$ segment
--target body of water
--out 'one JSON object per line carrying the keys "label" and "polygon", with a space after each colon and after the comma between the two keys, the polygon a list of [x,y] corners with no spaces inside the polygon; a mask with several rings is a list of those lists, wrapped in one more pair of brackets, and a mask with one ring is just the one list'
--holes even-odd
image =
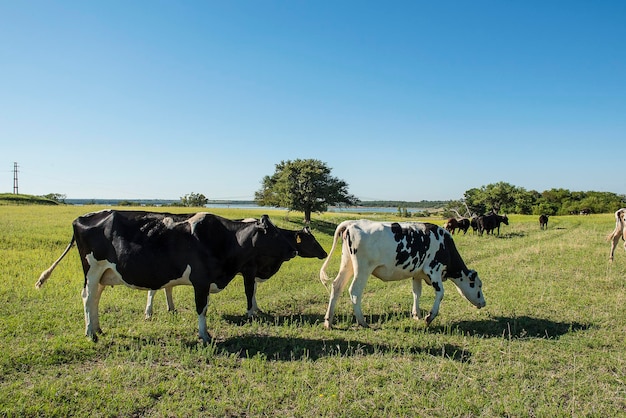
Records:
{"label": "body of water", "polygon": [[[399,209],[396,207],[351,206],[351,207],[338,206],[329,207],[328,212],[351,213],[396,213]],[[277,208],[260,206],[253,203],[233,202],[217,203],[213,202],[203,206],[206,208],[222,208],[245,209],[262,209],[264,208],[273,209]],[[117,206],[124,200],[116,199],[66,199],[66,203],[76,205],[94,205]],[[169,206],[180,201],[168,200],[137,200],[133,201],[141,206],[152,206],[156,207],[165,206]],[[407,211],[411,213],[423,212],[426,209],[420,208],[407,208]]]}

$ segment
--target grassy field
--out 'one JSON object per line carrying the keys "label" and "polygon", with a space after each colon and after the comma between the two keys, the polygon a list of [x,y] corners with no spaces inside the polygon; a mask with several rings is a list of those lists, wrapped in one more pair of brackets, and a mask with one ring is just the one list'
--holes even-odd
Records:
{"label": "grassy field", "polygon": [[[612,266],[608,264],[609,244],[604,239],[614,226],[613,215],[551,217],[548,231],[540,231],[536,217],[512,215],[500,236],[455,236],[456,245],[468,266],[479,272],[488,306],[480,311],[459,296],[450,282],[445,284],[446,294],[438,317],[429,328],[411,318],[411,282],[384,283],[372,277],[364,293],[363,309],[371,329],[356,327],[347,293],[339,301],[334,330],[322,329],[329,295],[318,279],[322,260],[296,259],[285,264],[275,277],[258,287],[257,301],[265,313],[253,321],[246,320],[242,278],[237,277],[225,291],[211,296],[207,322],[215,342],[205,346],[197,339],[197,321],[191,287],[178,287],[173,291],[178,310],[176,314],[166,312],[164,294],[158,294],[152,321],[143,320],[146,293],[119,286],[105,291],[100,304],[101,323],[105,333],[95,345],[85,337],[81,293],[83,280],[76,249],[72,250],[41,291],[33,287],[40,273],[58,257],[71,238],[71,221],[93,207],[0,206],[0,416],[211,416],[242,417],[275,416],[376,417],[380,416],[591,417],[626,416],[626,255],[620,246]],[[368,217],[380,220],[380,215],[336,214],[314,215],[313,232],[328,251],[335,226],[344,219]],[[303,216],[274,210],[269,216],[281,227],[299,229]],[[260,211],[216,210],[219,215],[236,218],[261,215]],[[430,308],[434,294],[425,286],[420,306]],[[328,272],[332,276],[337,273],[340,251],[336,251]]]}

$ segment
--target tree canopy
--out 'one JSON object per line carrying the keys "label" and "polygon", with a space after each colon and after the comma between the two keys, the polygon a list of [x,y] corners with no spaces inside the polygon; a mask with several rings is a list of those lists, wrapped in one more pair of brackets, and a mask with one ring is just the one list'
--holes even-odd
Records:
{"label": "tree canopy", "polygon": [[346,182],[330,175],[332,170],[324,163],[315,159],[298,159],[282,161],[276,165],[275,174],[262,178],[262,188],[255,193],[255,201],[258,205],[265,206],[284,207],[290,210],[302,211],[305,215],[305,222],[310,222],[312,212],[326,212],[329,206],[341,204],[354,205],[360,203],[356,197],[348,193],[348,186]]}
{"label": "tree canopy", "polygon": [[463,201],[453,201],[448,204],[448,210],[462,208],[462,212],[468,210],[474,214],[481,214],[494,210],[501,213],[564,215],[579,213],[586,208],[593,213],[605,213],[615,211],[626,203],[625,196],[609,192],[590,191],[586,192],[574,192],[564,189],[551,189],[540,193],[534,190],[528,191],[521,187],[517,187],[505,182],[499,182],[476,188],[469,189],[465,192]]}
{"label": "tree canopy", "polygon": [[189,207],[203,207],[208,203],[208,199],[204,195],[200,193],[196,193],[192,192],[192,193],[186,195],[180,198],[182,206]]}

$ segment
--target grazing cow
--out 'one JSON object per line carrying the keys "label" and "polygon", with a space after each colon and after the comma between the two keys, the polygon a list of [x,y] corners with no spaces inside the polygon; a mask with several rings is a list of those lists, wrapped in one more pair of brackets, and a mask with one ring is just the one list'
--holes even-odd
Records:
{"label": "grazing cow", "polygon": [[584,208],[580,210],[579,214],[582,215],[590,215],[592,212],[590,208]]}
{"label": "grazing cow", "polygon": [[458,219],[454,218],[449,218],[445,225],[445,229],[453,235],[455,234],[455,229],[462,230],[465,235],[470,226],[470,220],[466,218],[462,218]]}
{"label": "grazing cow", "polygon": [[463,231],[465,236],[470,226],[470,219],[465,218],[457,219],[458,229]]}
{"label": "grazing cow", "polygon": [[437,225],[426,223],[385,223],[366,220],[343,221],[336,229],[333,244],[329,254],[320,271],[320,278],[324,286],[329,280],[326,269],[340,235],[343,241],[340,269],[332,284],[329,303],[324,325],[329,329],[332,325],[335,306],[350,277],[355,276],[349,290],[357,322],[362,326],[367,327],[361,308],[362,295],[369,276],[373,275],[384,281],[393,281],[412,278],[413,299],[412,316],[417,319],[422,319],[419,303],[423,280],[435,289],[435,302],[425,322],[429,325],[438,314],[440,304],[444,294],[443,281],[449,278],[464,297],[478,308],[484,307],[486,303],[482,291],[482,283],[475,271],[468,269],[459,254],[449,233]]}
{"label": "grazing cow", "polygon": [[[251,317],[257,314],[259,310],[256,300],[256,292],[257,284],[265,281],[272,277],[279,269],[284,261],[281,257],[259,256],[242,267],[242,272],[244,280],[244,286],[247,299],[247,316]],[[327,256],[326,252],[315,238],[308,227],[305,227],[300,230],[290,230],[279,228],[278,229],[287,241],[297,250],[298,256],[305,258],[316,258],[323,259]],[[149,290],[148,295],[145,313],[146,319],[150,318],[152,314],[153,298],[158,290]],[[172,292],[173,285],[164,288],[166,294],[167,306],[168,311],[174,311],[174,306]],[[246,222],[259,222],[255,219],[247,219]]]}
{"label": "grazing cow", "polygon": [[500,230],[500,224],[503,223],[506,225],[509,225],[509,223],[507,215],[502,216],[494,213],[483,215],[478,218],[479,232],[482,237],[484,230],[489,234],[493,234],[493,230],[497,228],[497,232],[499,236]]}
{"label": "grazing cow", "polygon": [[456,218],[449,218],[446,223],[445,225],[445,229],[453,235],[455,231],[458,227],[458,222]]}
{"label": "grazing cow", "polygon": [[549,215],[541,214],[539,218],[540,229],[547,229]]}
{"label": "grazing cow", "polygon": [[622,208],[615,212],[616,225],[614,231],[607,236],[607,240],[611,241],[611,245],[609,261],[612,262],[614,257],[614,252],[617,245],[620,239],[621,238],[625,240],[624,247],[626,251],[626,208]]}
{"label": "grazing cow", "polygon": [[478,231],[480,232],[479,217],[475,215],[471,217],[470,224],[470,225],[472,228],[473,233],[477,233],[475,232]]}
{"label": "grazing cow", "polygon": [[73,245],[77,245],[85,276],[84,287],[82,292],[87,336],[97,342],[97,334],[102,332],[99,321],[98,304],[105,286],[123,284],[135,289],[154,290],[178,284],[191,284],[194,288],[199,334],[205,342],[210,342],[206,321],[209,293],[216,293],[224,289],[234,276],[252,261],[260,257],[280,258],[285,261],[297,255],[295,249],[265,215],[257,222],[243,222],[230,220],[204,212],[195,214],[176,214],[105,210],[78,217],[73,223],[73,235],[70,243],[60,257],[39,278],[36,287],[41,287]]}

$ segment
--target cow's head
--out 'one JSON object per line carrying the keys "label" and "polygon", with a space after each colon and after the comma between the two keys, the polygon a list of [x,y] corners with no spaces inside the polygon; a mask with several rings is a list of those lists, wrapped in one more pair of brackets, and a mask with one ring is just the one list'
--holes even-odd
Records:
{"label": "cow's head", "polygon": [[268,215],[263,215],[259,221],[255,224],[255,234],[252,240],[253,245],[258,255],[279,258],[286,261],[296,256],[297,254],[297,250],[283,235],[280,231],[270,220]]}
{"label": "cow's head", "polygon": [[295,236],[296,248],[300,257],[309,258],[314,258],[323,259],[327,257],[327,253],[315,238],[308,227],[304,227],[302,230],[295,232]]}
{"label": "cow's head", "polygon": [[486,306],[486,303],[482,289],[482,283],[476,271],[472,270],[465,270],[467,271],[462,271],[460,277],[456,278],[450,277],[449,278],[456,286],[459,293],[467,299],[471,303],[479,309]]}
{"label": "cow's head", "polygon": [[501,221],[506,225],[510,225],[509,224],[508,216],[506,215],[500,217]]}

